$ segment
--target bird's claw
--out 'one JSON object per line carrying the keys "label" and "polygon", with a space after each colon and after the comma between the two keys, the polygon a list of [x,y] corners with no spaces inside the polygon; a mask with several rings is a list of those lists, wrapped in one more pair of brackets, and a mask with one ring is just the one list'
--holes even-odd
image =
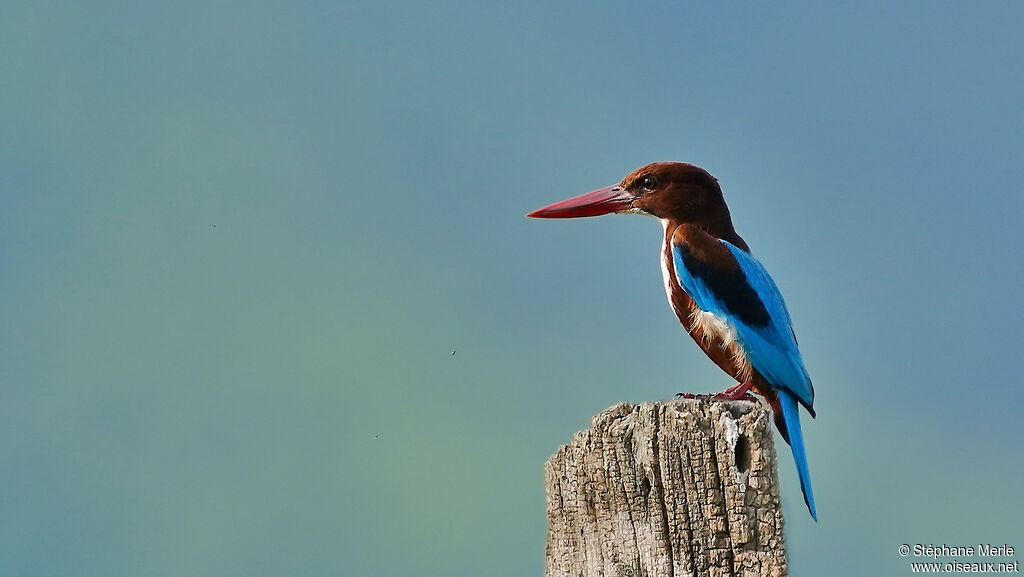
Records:
{"label": "bird's claw", "polygon": [[738,384],[718,393],[708,394],[678,393],[674,397],[678,399],[720,400],[741,400],[756,401],[756,398],[749,392],[752,385],[750,381]]}
{"label": "bird's claw", "polygon": [[674,397],[678,399],[718,400],[740,400],[755,401],[758,399],[749,392],[745,392],[738,394],[723,391],[718,393],[709,394],[677,393]]}
{"label": "bird's claw", "polygon": [[692,399],[703,400],[718,399],[722,393],[711,394],[711,393],[698,394],[690,393],[681,393],[676,393],[675,398],[680,399]]}
{"label": "bird's claw", "polygon": [[744,391],[740,394],[723,392],[717,393],[710,396],[711,399],[720,400],[739,400],[756,401],[757,399],[754,395],[747,391]]}

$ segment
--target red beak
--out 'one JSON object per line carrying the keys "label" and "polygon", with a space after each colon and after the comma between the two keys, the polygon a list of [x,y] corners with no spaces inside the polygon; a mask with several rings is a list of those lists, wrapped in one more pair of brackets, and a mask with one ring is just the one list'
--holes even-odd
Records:
{"label": "red beak", "polygon": [[529,213],[527,217],[540,218],[571,218],[595,216],[628,210],[632,207],[633,196],[618,185],[614,185],[555,203]]}

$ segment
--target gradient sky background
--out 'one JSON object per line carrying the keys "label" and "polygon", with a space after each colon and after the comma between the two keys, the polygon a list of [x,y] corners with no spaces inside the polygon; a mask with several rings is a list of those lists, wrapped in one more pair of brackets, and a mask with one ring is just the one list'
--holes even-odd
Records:
{"label": "gradient sky background", "polygon": [[824,3],[753,5],[437,2],[173,2],[5,2],[0,14],[0,574],[14,576],[541,575],[545,532],[542,462],[597,412],[617,402],[664,399],[679,391],[711,392],[730,383],[682,332],[665,301],[658,265],[659,226],[648,218],[620,217],[556,222],[525,219],[530,209],[608,184],[650,160],[686,160],[719,176],[739,229],[785,293],[816,389],[817,420],[803,423],[821,522],[806,515],[790,458],[780,460],[791,564],[794,575],[910,575],[898,545],[1007,543],[1022,550],[1020,485],[1024,472],[1019,359],[1024,349],[1024,260],[1021,256],[1024,10],[1018,3],[859,3],[856,8]]}

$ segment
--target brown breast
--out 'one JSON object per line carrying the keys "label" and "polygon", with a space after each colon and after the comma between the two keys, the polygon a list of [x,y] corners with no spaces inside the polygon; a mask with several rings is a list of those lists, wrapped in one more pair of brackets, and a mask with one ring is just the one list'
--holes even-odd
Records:
{"label": "brown breast", "polygon": [[670,305],[685,330],[710,359],[724,371],[738,381],[743,382],[751,377],[750,365],[737,357],[736,352],[717,335],[703,330],[695,326],[695,320],[701,311],[692,298],[685,292],[676,279],[671,239],[677,227],[670,223],[666,227],[662,250],[661,261],[666,291]]}

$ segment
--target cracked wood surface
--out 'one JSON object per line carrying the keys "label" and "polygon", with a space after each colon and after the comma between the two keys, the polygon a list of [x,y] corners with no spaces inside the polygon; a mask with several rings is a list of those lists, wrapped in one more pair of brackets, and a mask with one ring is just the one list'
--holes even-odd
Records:
{"label": "cracked wood surface", "polygon": [[669,577],[786,576],[787,570],[771,414],[762,404],[745,401],[676,400],[636,405],[621,403],[595,416],[590,429],[578,432],[569,444],[559,448],[545,465],[548,527],[545,577]]}

